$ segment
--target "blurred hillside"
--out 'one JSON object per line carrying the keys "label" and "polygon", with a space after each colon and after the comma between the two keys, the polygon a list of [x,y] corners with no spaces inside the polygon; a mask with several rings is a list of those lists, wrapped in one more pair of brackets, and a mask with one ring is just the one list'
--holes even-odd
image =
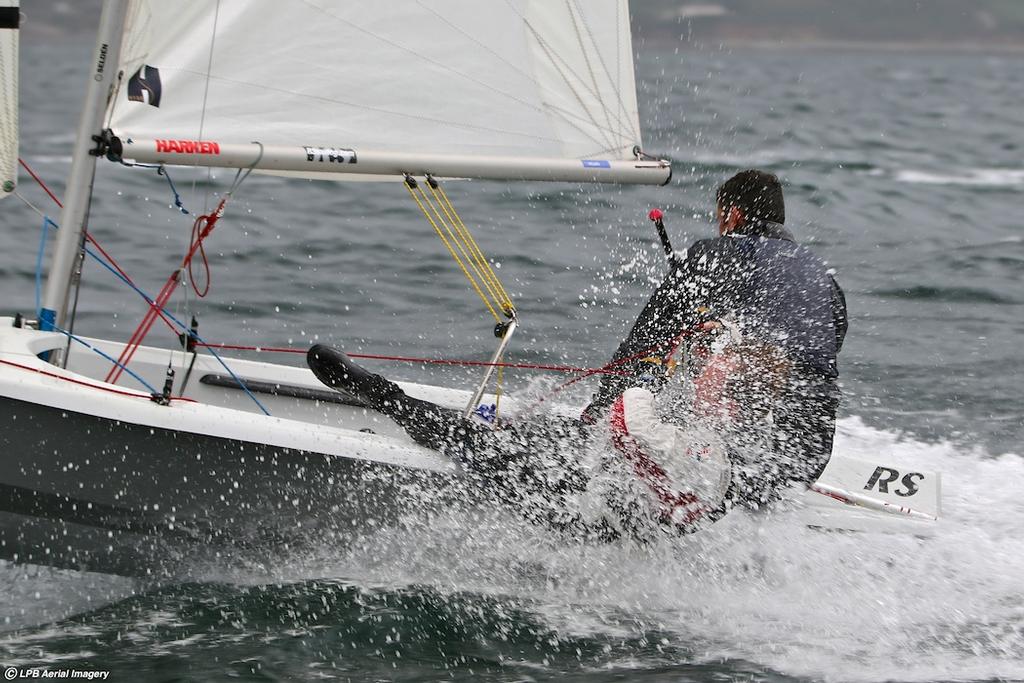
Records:
{"label": "blurred hillside", "polygon": [[[794,45],[879,44],[894,48],[945,47],[957,49],[1024,49],[1024,0],[631,0],[635,35],[647,41],[680,43],[689,48],[716,47],[722,44]],[[101,0],[22,0],[24,39],[89,38],[97,22]]]}

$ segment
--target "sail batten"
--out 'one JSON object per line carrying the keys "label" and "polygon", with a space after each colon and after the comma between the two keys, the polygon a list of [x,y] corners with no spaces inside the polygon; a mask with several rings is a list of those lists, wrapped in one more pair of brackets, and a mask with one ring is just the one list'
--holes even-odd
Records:
{"label": "sail batten", "polygon": [[266,145],[308,145],[436,158],[467,157],[577,161],[593,158],[630,162],[641,144],[626,0],[565,0],[396,0],[386,3],[315,0],[251,0],[243,5],[192,0],[170,3],[153,0],[134,0],[126,35],[122,68],[128,81],[112,107],[112,126],[121,139],[209,139],[238,145],[257,140]]}

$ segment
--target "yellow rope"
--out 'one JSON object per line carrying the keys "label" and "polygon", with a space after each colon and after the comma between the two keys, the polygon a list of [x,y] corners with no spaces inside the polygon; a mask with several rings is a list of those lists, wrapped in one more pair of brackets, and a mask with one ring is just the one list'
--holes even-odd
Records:
{"label": "yellow rope", "polygon": [[428,182],[435,200],[447,219],[446,224],[452,226],[448,229],[455,232],[452,237],[458,241],[465,257],[473,264],[475,270],[497,307],[511,315],[511,303],[497,278],[476,242],[464,225],[460,226],[461,222],[440,186],[436,187]]}
{"label": "yellow rope", "polygon": [[412,185],[408,181],[404,184],[412,197],[443,242],[475,290],[496,320],[500,323],[501,319],[494,307],[464,264],[444,233],[437,224],[417,195]]}
{"label": "yellow rope", "polygon": [[439,184],[434,194],[440,194],[440,201],[444,201],[442,206],[446,206],[446,213],[450,212],[450,216],[453,217],[453,224],[460,229],[471,249],[474,253],[484,272],[489,277],[492,286],[498,293],[497,300],[504,311],[511,316],[515,309],[510,297],[495,273],[473,237],[459,215],[442,187]]}
{"label": "yellow rope", "polygon": [[497,300],[504,311],[511,317],[515,309],[510,297],[487,260],[479,246],[458,214],[443,188],[439,186],[438,190],[442,200],[453,217],[453,222],[463,235],[480,264],[481,268],[492,284],[497,293]]}
{"label": "yellow rope", "polygon": [[[430,223],[476,292],[500,326],[502,322],[497,310],[503,311],[509,318],[515,318],[515,308],[507,291],[503,286],[479,246],[458,214],[443,188],[428,176],[426,181],[431,190],[432,199],[411,176],[406,176],[405,186],[421,211]],[[502,393],[503,367],[499,365],[496,376],[495,399],[495,426]],[[502,361],[503,353],[497,360]]]}
{"label": "yellow rope", "polygon": [[[437,222],[443,225],[448,234],[450,241],[456,245],[461,253],[463,259],[470,264],[479,281],[473,281],[476,287],[481,281],[491,297],[489,303],[494,304],[493,308],[505,309],[499,294],[495,292],[492,284],[481,269],[472,249],[454,227],[450,218],[446,219],[439,208],[440,202],[436,206],[426,194],[420,184],[418,189],[424,201],[434,213]],[[431,185],[432,192],[437,200],[437,194]]]}

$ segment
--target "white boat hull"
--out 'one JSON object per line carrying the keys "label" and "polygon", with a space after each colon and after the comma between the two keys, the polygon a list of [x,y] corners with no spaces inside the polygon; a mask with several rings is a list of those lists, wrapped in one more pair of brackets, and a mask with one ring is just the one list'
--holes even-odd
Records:
{"label": "white boat hull", "polygon": [[[188,395],[197,400],[158,405],[147,394],[98,381],[106,362],[73,352],[68,365],[83,367],[84,373],[66,371],[45,363],[35,355],[62,344],[61,336],[11,327],[11,319],[0,319],[0,559],[126,574],[168,573],[192,557],[275,544],[294,544],[326,532],[351,534],[395,521],[456,473],[450,460],[412,443],[391,420],[355,405],[269,394],[259,395],[273,416],[265,416],[243,391],[201,383],[203,377],[216,375],[210,358],[198,357]],[[284,387],[315,392],[324,389],[307,369],[236,360],[229,364],[242,376]],[[156,385],[166,366],[167,350],[141,348],[131,366]],[[404,384],[411,393],[447,403],[468,393]],[[119,344],[89,340],[117,354]]]}
{"label": "white boat hull", "polygon": [[[13,319],[0,317],[0,559],[128,575],[168,575],[210,556],[250,554],[258,559],[271,549],[332,540],[334,544],[445,503],[458,480],[458,470],[449,459],[414,444],[395,422],[325,389],[308,369],[243,360],[228,361],[233,370],[255,388],[270,417],[228,378],[223,367],[210,356],[198,355],[184,399],[160,406],[149,394],[102,381],[110,363],[89,350],[72,347],[69,364],[76,372],[55,368],[37,356],[64,344],[64,336],[13,327]],[[910,500],[898,491],[873,509],[813,489],[794,496],[794,521],[827,530],[931,533],[934,525],[892,507]],[[863,498],[876,464],[834,457],[821,481],[827,490]],[[154,386],[162,386],[169,351],[140,346],[131,367]],[[402,383],[407,393],[444,405],[464,408],[470,392]],[[100,340],[87,340],[116,358],[124,345]],[[935,506],[928,513],[937,518],[938,479],[933,483]],[[176,362],[186,365],[190,358],[176,352]],[[503,397],[503,404],[514,412],[514,400]]]}

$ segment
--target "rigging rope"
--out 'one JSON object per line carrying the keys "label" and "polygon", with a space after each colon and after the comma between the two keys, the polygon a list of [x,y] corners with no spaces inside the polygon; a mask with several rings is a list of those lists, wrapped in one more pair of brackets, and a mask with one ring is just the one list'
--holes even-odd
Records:
{"label": "rigging rope", "polygon": [[[193,290],[199,298],[203,298],[209,293],[211,282],[211,274],[208,260],[203,242],[212,230],[217,218],[211,220],[211,216],[200,216],[194,221],[190,241],[190,253],[194,253],[197,248],[200,256],[205,273],[205,282],[201,292],[198,286],[193,271],[193,260],[188,258],[187,269],[190,283]],[[223,211],[223,201],[215,214]]]}
{"label": "rigging rope", "polygon": [[58,207],[63,208],[63,204],[47,186],[42,180],[27,164],[23,159],[19,157],[19,162],[21,165],[52,200],[56,203]]}
{"label": "rigging rope", "polygon": [[[150,397],[143,394],[135,393],[106,386],[83,381],[70,376],[63,375],[40,368],[11,361],[0,359],[0,364],[18,368],[38,374],[85,387],[119,395],[138,398],[149,399]],[[197,402],[192,398],[174,397],[173,401],[182,401],[192,403]]]}
{"label": "rigging rope", "polygon": [[69,331],[63,329],[53,324],[53,330],[66,336],[70,341],[74,341],[82,345],[96,353],[130,375],[134,379],[144,386],[151,394],[158,394],[157,390],[143,378],[129,368],[121,364],[111,356],[102,350],[90,344],[82,338]]}
{"label": "rigging rope", "polygon": [[[253,168],[262,156],[262,144],[259,158],[248,169],[239,169],[231,186],[225,193],[214,211],[198,217],[193,224],[190,240],[190,245],[179,267],[171,274],[130,339],[118,360],[120,365],[127,365],[150,330],[157,317],[162,317],[167,303],[177,287],[183,279],[183,273],[187,268],[192,286],[200,297],[205,296],[209,289],[209,270],[203,242],[210,234],[223,214],[227,202],[232,198],[234,193],[251,173]],[[198,251],[201,255],[207,270],[206,288],[200,293],[192,274],[192,260]],[[107,374],[106,382],[116,383],[121,374],[121,367],[115,367]]]}
{"label": "rigging rope", "polygon": [[[219,345],[206,343],[198,334],[196,330],[188,327],[181,321],[169,312],[161,308],[160,316],[176,335],[178,327],[186,334],[196,339],[196,346],[204,346],[209,352],[264,414],[269,416],[270,412],[266,408],[255,396],[242,378],[238,376],[216,351],[212,350]],[[156,306],[155,302],[148,294],[133,283],[127,276],[120,273],[110,264],[105,262],[97,256],[90,249],[86,252],[103,266],[137,293],[151,306]],[[112,358],[107,358],[117,365],[117,361]],[[130,372],[127,367],[123,367],[126,372]]]}
{"label": "rigging rope", "polygon": [[[105,381],[115,384],[121,375],[121,366],[127,365],[161,313],[175,290],[182,280],[182,272],[191,266],[192,257],[202,248],[203,240],[211,233],[222,214],[228,197],[226,195],[218,205],[217,209],[209,214],[198,217],[193,227],[191,245],[180,266],[169,277],[152,303],[118,359],[119,366],[112,368]],[[206,224],[201,228],[197,228],[200,223]]]}
{"label": "rigging rope", "polygon": [[[631,373],[615,372],[613,369],[646,357],[654,353],[660,358],[666,355],[664,344],[658,344],[632,355],[612,361],[601,367],[585,371],[581,375],[563,383],[522,410],[519,414],[526,415],[530,413],[546,401],[573,385],[596,374],[612,374],[627,375]],[[699,325],[681,331],[671,342],[666,357],[671,357],[676,351],[684,339],[700,331]]]}
{"label": "rigging rope", "polygon": [[489,290],[501,309],[507,316],[511,317],[515,309],[510,297],[486,259],[479,246],[458,214],[443,188],[435,179],[427,177],[428,185],[436,200],[468,248]]}
{"label": "rigging rope", "polygon": [[[132,279],[109,253],[86,230],[85,238],[101,254],[102,258],[86,246],[84,252],[94,259],[143,298],[173,333],[178,334],[175,325],[186,333],[193,336],[200,342],[204,341],[195,331],[190,329],[161,306],[158,306],[154,299],[136,285]],[[154,393],[158,393],[139,376],[117,360],[63,329],[55,328],[55,331],[65,334],[70,340],[79,342],[105,358],[116,366],[136,379]],[[271,415],[265,406],[258,400],[245,383],[212,348],[208,348],[210,353],[265,415]],[[45,244],[47,229],[51,226],[56,230],[60,227],[18,193],[19,198],[44,219],[39,258],[37,260],[37,282],[41,280],[42,270],[41,260]],[[23,159],[19,158],[19,162],[42,189],[60,207],[64,206],[42,179],[33,171]],[[225,202],[238,188],[251,172],[251,168],[244,172],[240,170],[219,208],[222,209]],[[39,295],[37,291],[37,311],[39,307]],[[204,347],[212,346],[202,342]]]}
{"label": "rigging rope", "polygon": [[[625,376],[627,373],[599,368],[529,363],[490,362],[486,361],[419,357],[360,353],[346,353],[350,358],[425,364],[476,367],[489,367],[515,369],[522,369],[568,373],[612,374]],[[197,343],[197,346],[226,350],[247,351],[259,353],[280,353],[307,354],[308,348],[279,347],[255,345],[244,345],[224,343]]]}
{"label": "rigging rope", "polygon": [[[428,173],[425,178],[430,194],[410,174],[405,175],[405,185],[410,194],[446,247],[496,322],[495,335],[502,340],[490,366],[497,365],[515,327],[517,321],[516,310],[507,291],[502,285],[490,264],[440,184]],[[494,415],[495,419],[501,392],[501,383],[504,375],[500,364],[496,380]],[[488,381],[493,367],[488,367],[483,380],[473,397],[471,405],[481,396]],[[508,321],[503,321],[497,312],[503,312]],[[472,405],[467,408],[467,417],[473,409]]]}
{"label": "rigging rope", "polygon": [[[85,253],[92,257],[135,290],[141,293],[132,280],[116,261],[87,230],[84,238],[102,255],[102,259],[86,246]],[[41,239],[40,252],[37,258],[36,277],[38,282],[37,286],[41,288],[42,268],[42,251],[45,247],[46,231],[49,226],[59,230],[58,225],[19,193],[16,190],[15,195],[44,220],[43,230],[44,234]],[[19,158],[19,162],[56,205],[62,209],[63,205],[46,184],[27,164],[23,159]],[[161,317],[170,330],[176,333],[176,329],[162,312]],[[37,315],[39,307],[39,296],[37,292]],[[143,294],[142,294],[149,304],[154,303]]]}
{"label": "rigging rope", "polygon": [[174,196],[174,205],[183,215],[190,215],[191,212],[184,206],[181,196],[176,187],[167,169],[164,164],[147,164],[125,161],[123,158],[120,162],[121,165],[132,168],[141,168],[156,169],[157,175],[165,177]]}
{"label": "rigging rope", "polygon": [[508,319],[514,317],[516,308],[474,239],[455,211],[453,206],[436,180],[428,176],[426,180],[434,200],[415,179],[408,175],[405,179],[405,187],[441,240],[491,314],[500,325],[503,321],[498,311],[502,311]]}
{"label": "rigging rope", "polygon": [[[495,421],[500,408],[501,398],[503,394],[502,390],[502,386],[504,374],[504,365],[499,365],[497,372],[494,409]],[[501,358],[499,358],[499,362],[501,362]]]}

